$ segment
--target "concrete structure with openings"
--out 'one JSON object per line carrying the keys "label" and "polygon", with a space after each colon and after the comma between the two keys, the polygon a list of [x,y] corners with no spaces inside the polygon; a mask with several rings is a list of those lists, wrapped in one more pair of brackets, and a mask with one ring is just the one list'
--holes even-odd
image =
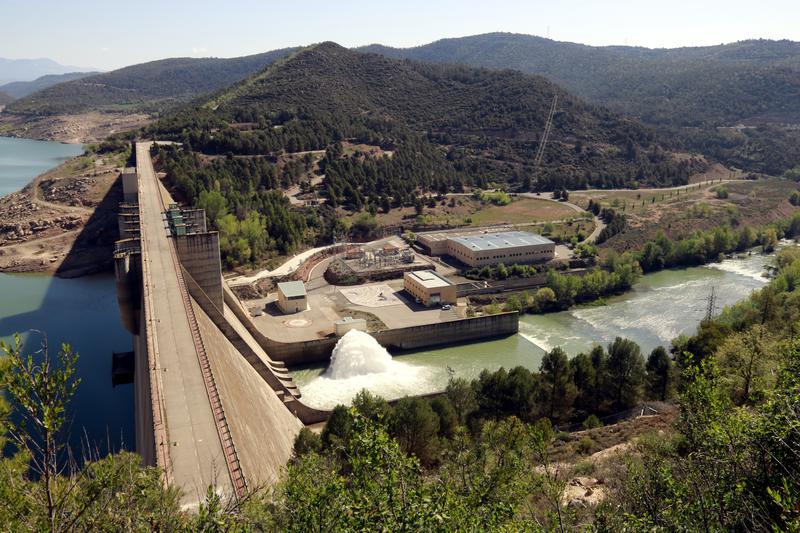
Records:
{"label": "concrete structure with openings", "polygon": [[452,283],[432,270],[423,270],[404,273],[404,289],[414,298],[426,306],[430,306],[448,304],[455,304],[457,301],[457,287]]}
{"label": "concrete structure with openings", "polygon": [[334,322],[334,330],[336,337],[343,337],[347,332],[352,330],[367,331],[367,323],[365,319],[361,318],[354,318],[350,316],[346,316],[341,319]]}

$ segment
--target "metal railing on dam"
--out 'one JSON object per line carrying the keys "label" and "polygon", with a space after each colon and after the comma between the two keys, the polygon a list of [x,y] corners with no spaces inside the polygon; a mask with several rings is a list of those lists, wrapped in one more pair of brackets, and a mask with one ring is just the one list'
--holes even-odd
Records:
{"label": "metal railing on dam", "polygon": [[[255,485],[276,481],[291,455],[294,438],[303,426],[290,406],[293,390],[290,377],[280,365],[256,364],[259,356],[241,352],[249,341],[230,333],[244,330],[231,313],[219,308],[212,321],[205,306],[223,306],[217,232],[205,232],[204,215],[194,212],[190,232],[178,231],[164,220],[164,212],[179,213],[167,190],[156,177],[149,151],[150,143],[136,143],[137,178],[124,180],[124,193],[128,202],[122,210],[130,230],[118,244],[117,282],[121,313],[134,337],[137,449],[147,463],[161,467],[164,483],[183,489],[182,505],[197,506],[210,486],[225,497],[244,497],[251,481]],[[138,212],[138,231],[132,224]],[[133,197],[138,199],[138,205],[131,204]]]}
{"label": "metal railing on dam", "polygon": [[[177,273],[183,301],[187,316],[189,320],[196,352],[200,365],[207,394],[214,414],[214,418],[219,436],[225,455],[226,464],[230,475],[237,498],[242,498],[245,494],[247,487],[247,483],[242,470],[234,442],[230,430],[214,377],[191,303],[182,272],[182,268],[178,266]],[[171,249],[174,261],[178,264],[174,248]]]}
{"label": "metal railing on dam", "polygon": [[[137,169],[137,193],[140,223],[141,276],[144,322],[144,343],[136,343],[146,350],[147,363],[155,461],[164,473],[165,482],[185,488],[195,486],[198,494],[184,495],[184,504],[195,504],[207,486],[218,486],[222,492],[243,496],[246,485],[214,380],[192,310],[187,289],[181,275],[180,264],[174,244],[166,232],[162,217],[169,196],[156,178],[149,152],[150,143],[136,143]],[[220,479],[213,465],[220,460],[224,461],[227,479]]]}

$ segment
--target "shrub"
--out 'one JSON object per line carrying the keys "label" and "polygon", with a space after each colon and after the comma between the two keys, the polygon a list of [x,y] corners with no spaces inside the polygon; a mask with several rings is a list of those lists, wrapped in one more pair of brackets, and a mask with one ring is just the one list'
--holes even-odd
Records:
{"label": "shrub", "polygon": [[572,435],[568,432],[560,431],[562,432],[559,432],[555,435],[555,439],[560,441],[563,442],[568,442],[572,440]]}
{"label": "shrub", "polygon": [[584,429],[591,429],[598,428],[603,426],[603,424],[597,416],[592,414],[586,418],[582,424]]}
{"label": "shrub", "polygon": [[589,437],[583,437],[579,442],[578,446],[578,450],[580,454],[584,455],[588,455],[594,452],[597,446],[594,440]]}
{"label": "shrub", "polygon": [[573,475],[578,476],[588,476],[594,474],[596,466],[592,461],[584,460],[575,464],[573,472]]}
{"label": "shrub", "polygon": [[294,457],[298,458],[312,452],[319,453],[322,448],[322,441],[320,436],[305,426],[301,430],[295,439],[293,447]]}

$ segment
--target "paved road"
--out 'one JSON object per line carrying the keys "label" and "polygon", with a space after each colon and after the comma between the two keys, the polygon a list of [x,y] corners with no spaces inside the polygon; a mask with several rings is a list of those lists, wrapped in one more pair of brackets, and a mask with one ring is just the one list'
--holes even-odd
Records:
{"label": "paved road", "polygon": [[287,259],[283,264],[276,268],[271,270],[263,270],[249,276],[239,276],[228,278],[227,281],[229,286],[234,287],[253,283],[259,280],[269,277],[285,276],[294,272],[301,266],[303,262],[317,252],[322,251],[335,245],[332,244],[306,250]]}
{"label": "paved road", "polygon": [[136,143],[136,155],[140,189],[139,194],[143,256],[147,257],[147,276],[144,282],[147,321],[154,320],[153,344],[159,375],[169,441],[169,451],[172,467],[172,481],[185,491],[183,503],[190,505],[203,496],[207,487],[211,484],[230,495],[232,486],[204,382],[179,284],[172,241],[168,237],[162,220],[163,202],[169,200],[168,194],[155,176],[149,152],[150,143]]}
{"label": "paved road", "polygon": [[705,185],[720,184],[735,182],[748,181],[743,178],[739,179],[707,180],[686,185],[671,187],[660,188],[618,189],[580,189],[568,191],[570,194],[597,193],[633,192],[646,193],[656,193],[668,191],[682,190]]}

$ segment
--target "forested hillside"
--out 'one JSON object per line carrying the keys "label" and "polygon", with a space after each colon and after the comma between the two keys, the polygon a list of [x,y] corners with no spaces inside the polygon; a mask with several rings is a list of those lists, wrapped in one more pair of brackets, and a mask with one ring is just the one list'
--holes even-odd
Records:
{"label": "forested hillside", "polygon": [[494,33],[468,37],[442,40],[415,48],[395,49],[378,45],[367,46],[364,50],[401,58],[433,62],[456,63],[492,68],[513,68],[524,72],[543,75],[586,99],[650,122],[683,126],[730,125],[747,119],[792,117],[799,120],[797,103],[800,99],[800,42],[756,40],[709,47],[654,49],[621,46],[595,47],[518,34]]}
{"label": "forested hillside", "polygon": [[[654,184],[684,183],[696,162],[678,162],[653,141],[654,133],[639,124],[583,102],[543,79],[511,71],[497,71],[396,61],[376,55],[353,52],[329,42],[303,51],[254,77],[214,96],[204,106],[187,108],[157,123],[151,132],[163,137],[186,142],[193,150],[208,154],[261,155],[331,149],[322,164],[329,175],[328,190],[340,189],[348,184],[371,198],[380,191],[402,201],[411,200],[417,187],[442,192],[467,185],[487,186],[491,181],[519,187],[535,173],[532,164],[554,94],[560,97],[538,181],[532,185],[539,188],[631,185],[635,182]],[[380,159],[351,157],[344,163],[336,147],[344,139],[381,148],[392,154]],[[334,176],[347,173],[347,183],[337,183]]]}
{"label": "forested hillside", "polygon": [[78,113],[91,110],[157,111],[205,93],[220,89],[256,72],[289,53],[291,49],[283,49],[255,55],[229,59],[213,58],[172,58],[130,66],[110,72],[63,83],[39,91],[15,102],[7,111],[14,113],[38,115]]}
{"label": "forested hillside", "polygon": [[31,81],[26,82],[22,81],[8,83],[0,86],[0,92],[3,92],[17,99],[58,84],[93,76],[99,75],[99,72],[75,72],[73,73],[46,75]]}
{"label": "forested hillside", "polygon": [[13,99],[11,96],[6,93],[2,92],[0,92],[0,105],[2,105],[10,103]]}
{"label": "forested hillside", "polygon": [[[183,199],[194,205],[220,194],[227,210],[243,222],[253,209],[278,205],[280,195],[266,199],[269,189],[297,184],[302,175],[286,173],[286,155],[320,151],[314,172],[325,177],[320,189],[329,206],[374,212],[417,203],[421,193],[458,192],[469,186],[485,188],[498,184],[516,190],[677,184],[685,183],[691,173],[705,167],[699,159],[677,158],[653,140],[654,133],[638,123],[579,100],[547,80],[509,70],[499,71],[392,60],[379,55],[355,52],[330,42],[303,50],[228,89],[216,93],[201,105],[190,105],[162,119],[145,131],[145,135],[182,142],[183,149],[162,150],[161,162]],[[559,95],[551,134],[540,169],[532,165],[552,102]],[[270,234],[278,248],[285,252],[301,240],[303,229],[296,226],[293,231]],[[313,220],[307,225],[320,228],[313,235],[330,235],[330,230]],[[263,247],[253,242],[243,253]],[[346,151],[344,145],[363,147]]]}
{"label": "forested hillside", "polygon": [[[416,48],[395,49],[375,44],[362,49],[391,56],[438,63],[464,64],[496,69],[509,68],[544,76],[587,100],[657,126],[662,135],[679,140],[687,150],[703,152],[737,168],[777,175],[800,165],[800,132],[784,123],[800,123],[800,43],[789,41],[752,40],[717,46],[668,49],[653,49],[620,46],[594,47],[519,34],[493,33],[484,35],[442,40]],[[739,124],[747,126],[745,130],[717,129]]]}

